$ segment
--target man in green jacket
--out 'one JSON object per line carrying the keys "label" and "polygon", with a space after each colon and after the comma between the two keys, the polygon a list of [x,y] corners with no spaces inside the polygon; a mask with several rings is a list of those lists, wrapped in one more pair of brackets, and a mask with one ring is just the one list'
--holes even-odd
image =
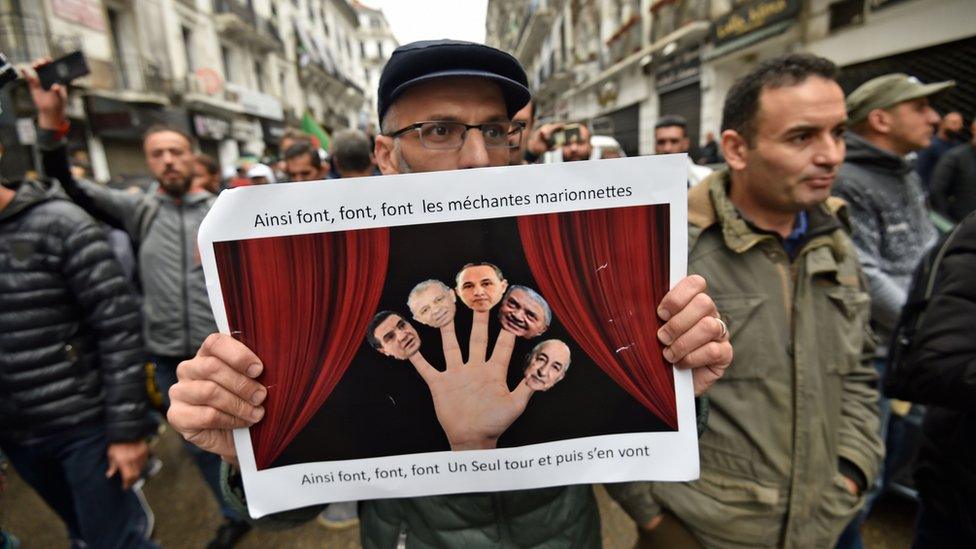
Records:
{"label": "man in green jacket", "polygon": [[[643,528],[640,536],[645,547],[832,547],[843,529],[862,505],[862,494],[876,474],[882,450],[878,434],[876,375],[871,363],[875,347],[869,325],[869,301],[857,255],[850,238],[843,203],[829,194],[838,168],[844,159],[846,112],[843,92],[835,80],[836,68],[829,60],[808,55],[788,55],[766,61],[732,85],[724,105],[722,147],[729,168],[713,175],[689,192],[689,271],[709,279],[709,291],[729,327],[737,363],[709,393],[709,423],[700,441],[701,479],[686,483],[638,483],[614,487],[617,497]],[[675,541],[683,529],[684,541]]]}
{"label": "man in green jacket", "polygon": [[[384,69],[378,94],[382,133],[376,140],[375,157],[382,174],[437,171],[508,165],[510,146],[518,146],[521,130],[510,123],[513,115],[529,101],[526,75],[515,57],[484,45],[445,40],[411,43],[396,49]],[[580,485],[530,490],[360,501],[362,542],[365,547],[392,548],[466,547],[470,549],[512,547],[586,548],[601,546],[599,515],[590,485]],[[170,423],[188,440],[235,463],[236,453],[230,429],[248,427],[261,419],[267,390],[254,380],[262,370],[260,359],[242,344],[228,335],[212,334],[194,359],[180,364],[179,381],[171,392]],[[693,368],[696,395],[720,377],[732,359],[732,350],[714,304],[704,291],[704,279],[694,276],[683,279],[663,298],[657,313],[666,321],[659,334],[668,346],[665,355],[680,368]],[[315,507],[269,517],[278,524],[307,520],[318,512]],[[228,476],[229,498],[243,504],[240,475],[233,473]],[[452,136],[453,147],[445,148],[445,139]]]}

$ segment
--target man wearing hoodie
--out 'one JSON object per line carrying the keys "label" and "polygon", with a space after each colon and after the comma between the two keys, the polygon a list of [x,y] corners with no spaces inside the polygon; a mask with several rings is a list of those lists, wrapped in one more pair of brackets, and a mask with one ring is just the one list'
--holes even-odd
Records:
{"label": "man wearing hoodie", "polygon": [[[929,219],[919,176],[905,157],[911,152],[922,150],[930,145],[934,125],[939,122],[939,116],[929,104],[929,97],[954,85],[950,82],[925,84],[906,74],[894,73],[868,80],[847,97],[848,123],[851,131],[847,133],[845,161],[839,170],[833,193],[846,201],[854,231],[852,237],[868,281],[871,304],[872,322],[879,340],[877,368],[881,371],[888,341],[907,298],[907,293],[916,264],[936,238],[936,230]],[[887,431],[888,403],[880,401],[882,441]],[[851,536],[858,537],[852,524]]]}

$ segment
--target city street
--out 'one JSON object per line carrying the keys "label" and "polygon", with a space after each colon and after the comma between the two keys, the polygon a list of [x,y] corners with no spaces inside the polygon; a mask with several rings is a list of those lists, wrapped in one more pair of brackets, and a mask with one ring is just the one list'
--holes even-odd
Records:
{"label": "city street", "polygon": [[[178,435],[169,429],[160,439],[154,451],[164,462],[163,468],[146,486],[145,493],[154,511],[156,519],[155,538],[163,547],[186,548],[205,547],[220,521],[219,511],[188,454],[182,449]],[[24,549],[66,546],[66,531],[54,513],[10,470],[7,492],[0,496],[0,525],[20,537]],[[332,532],[314,521],[299,528],[282,531],[251,531],[238,547],[255,549],[269,547],[351,549],[360,547],[358,528]],[[901,549],[909,546],[914,523],[914,504],[890,497],[881,500],[875,513],[864,528],[865,546],[872,549]],[[597,491],[602,521],[603,541],[605,549],[623,549],[632,547],[636,539],[635,526],[618,505],[610,499],[601,487]]]}

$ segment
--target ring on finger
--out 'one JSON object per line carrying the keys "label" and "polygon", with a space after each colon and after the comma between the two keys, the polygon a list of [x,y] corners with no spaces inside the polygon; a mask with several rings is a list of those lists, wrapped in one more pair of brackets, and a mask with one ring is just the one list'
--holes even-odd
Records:
{"label": "ring on finger", "polygon": [[715,317],[716,320],[720,323],[721,327],[721,332],[717,339],[720,340],[724,339],[728,334],[728,329],[727,325],[721,318]]}

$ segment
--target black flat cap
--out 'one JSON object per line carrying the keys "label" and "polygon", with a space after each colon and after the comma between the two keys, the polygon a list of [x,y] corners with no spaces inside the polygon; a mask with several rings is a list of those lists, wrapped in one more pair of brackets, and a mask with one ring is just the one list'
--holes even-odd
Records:
{"label": "black flat cap", "polygon": [[456,76],[482,77],[494,81],[501,87],[509,117],[525,106],[531,98],[525,72],[518,60],[508,53],[482,44],[447,39],[413,42],[399,47],[393,52],[380,77],[378,93],[378,113],[381,122],[390,105],[409,87],[431,79]]}

